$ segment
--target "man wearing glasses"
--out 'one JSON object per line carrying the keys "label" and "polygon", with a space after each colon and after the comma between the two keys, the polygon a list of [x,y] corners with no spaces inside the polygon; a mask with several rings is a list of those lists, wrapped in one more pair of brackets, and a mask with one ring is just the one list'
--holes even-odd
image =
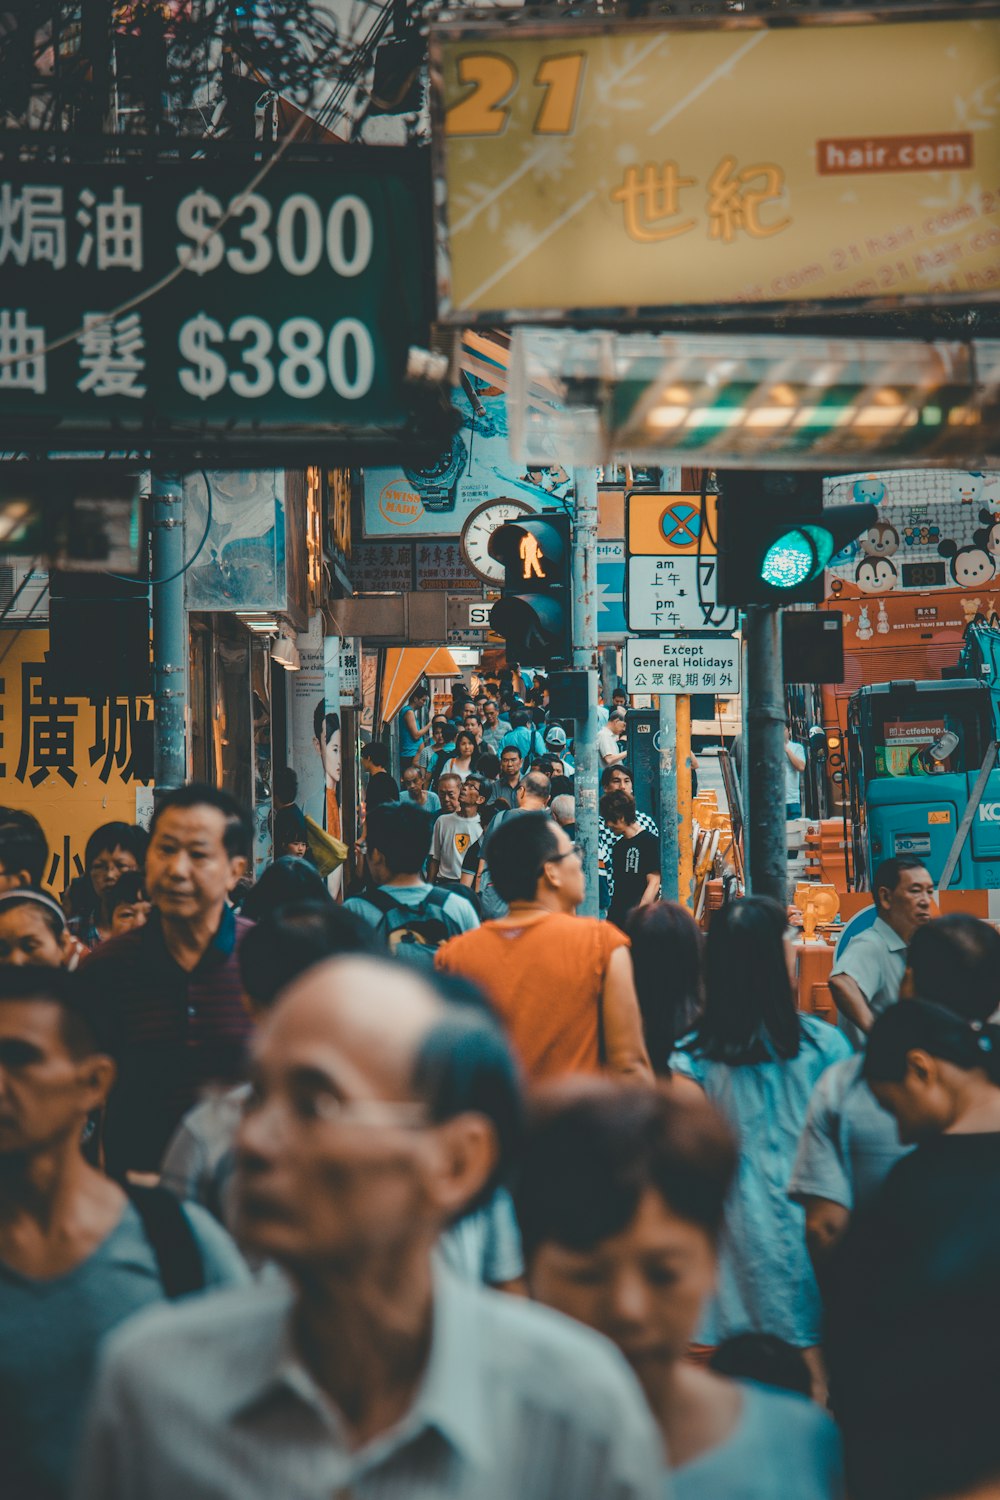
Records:
{"label": "man wearing glasses", "polygon": [[486,858],[493,886],[508,906],[508,915],[442,944],[436,954],[437,967],[475,982],[490,997],[506,1026],[526,1073],[532,1081],[580,1072],[593,1073],[603,1069],[625,1081],[652,1082],[652,1072],[644,1041],[627,936],[609,923],[574,915],[584,895],[585,881],[581,850],[545,811],[527,811],[506,820],[491,833]]}
{"label": "man wearing glasses", "polygon": [[155,1319],[142,1314],[108,1345],[78,1468],[77,1500],[335,1500],[608,1500],[657,1500],[662,1494],[662,1453],[637,1382],[615,1351],[600,1336],[516,1297],[498,1295],[459,1280],[433,1253],[441,1230],[496,1184],[518,1149],[520,1102],[517,1074],[500,1029],[483,1010],[451,1004],[405,965],[352,956],[313,966],[287,989],[256,1038],[250,1095],[237,1141],[238,1218],[246,1245],[287,1273],[238,1294],[202,1298]]}

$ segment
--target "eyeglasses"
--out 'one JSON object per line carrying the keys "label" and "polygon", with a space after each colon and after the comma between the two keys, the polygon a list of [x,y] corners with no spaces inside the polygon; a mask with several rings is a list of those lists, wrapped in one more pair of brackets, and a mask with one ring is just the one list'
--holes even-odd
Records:
{"label": "eyeglasses", "polygon": [[553,855],[543,861],[537,873],[537,878],[540,878],[547,864],[561,862],[571,855],[576,855],[580,860],[582,865],[584,857],[584,851],[582,846],[578,842],[573,842],[569,848],[561,853]]}
{"label": "eyeglasses", "polygon": [[313,1120],[329,1124],[381,1128],[420,1129],[431,1123],[426,1105],[413,1102],[374,1100],[343,1100],[329,1094],[309,1093],[301,1098],[286,1099],[279,1096],[265,1096],[254,1086],[242,1105],[244,1115],[261,1114],[276,1105],[302,1120]]}

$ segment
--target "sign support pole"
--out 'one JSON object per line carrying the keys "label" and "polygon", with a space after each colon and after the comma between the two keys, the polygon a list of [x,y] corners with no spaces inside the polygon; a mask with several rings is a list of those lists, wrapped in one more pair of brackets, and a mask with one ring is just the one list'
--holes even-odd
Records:
{"label": "sign support pole", "polygon": [[691,906],[694,874],[693,867],[692,785],[691,758],[691,697],[686,694],[676,697],[677,821],[679,848],[678,869],[679,899],[682,904]]}
{"label": "sign support pole", "polygon": [[679,895],[679,873],[680,857],[678,831],[678,732],[677,697],[661,693],[658,698],[659,712],[659,733],[658,738],[659,760],[660,846],[661,864],[661,898],[677,902]]}
{"label": "sign support pole", "polygon": [[184,583],[183,476],[172,473],[152,476],[151,570],[154,725],[154,795],[158,797],[182,785],[186,778],[186,729],[188,638]]}
{"label": "sign support pole", "polygon": [[785,820],[784,732],[785,717],[781,643],[781,609],[771,605],[752,605],[746,610],[747,698],[745,756],[745,783],[748,803],[745,816],[747,883],[750,893],[770,896],[786,907],[788,890],[787,842]]}
{"label": "sign support pole", "polygon": [[579,913],[596,917],[599,913],[598,836],[599,769],[597,747],[598,722],[597,713],[598,649],[596,573],[597,537],[597,477],[594,469],[578,469],[573,472],[576,503],[573,557],[573,668],[587,673],[586,714],[576,719],[574,745],[575,773],[574,781],[577,839],[583,850],[586,891]]}

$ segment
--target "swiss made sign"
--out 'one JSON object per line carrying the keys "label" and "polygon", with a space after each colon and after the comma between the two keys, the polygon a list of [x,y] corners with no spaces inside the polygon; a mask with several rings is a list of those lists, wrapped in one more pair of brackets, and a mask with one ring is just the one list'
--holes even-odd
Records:
{"label": "swiss made sign", "polygon": [[407,417],[403,385],[407,347],[427,340],[430,291],[426,225],[427,177],[410,152],[366,149],[361,154],[345,149],[323,162],[280,162],[250,191],[254,165],[204,163],[0,168],[0,437],[5,445],[109,446],[119,437],[132,443],[203,441],[219,435],[243,450],[271,442],[362,439],[402,426]]}

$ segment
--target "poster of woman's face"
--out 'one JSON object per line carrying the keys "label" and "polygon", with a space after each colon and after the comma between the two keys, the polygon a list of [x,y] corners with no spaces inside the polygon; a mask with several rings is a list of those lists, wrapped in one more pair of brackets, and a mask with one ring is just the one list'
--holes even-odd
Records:
{"label": "poster of woman's face", "polygon": [[317,730],[313,743],[320,757],[327,787],[336,787],[340,783],[342,771],[341,738],[342,734],[338,715],[333,713],[323,713],[324,703],[318,705],[315,719]]}

